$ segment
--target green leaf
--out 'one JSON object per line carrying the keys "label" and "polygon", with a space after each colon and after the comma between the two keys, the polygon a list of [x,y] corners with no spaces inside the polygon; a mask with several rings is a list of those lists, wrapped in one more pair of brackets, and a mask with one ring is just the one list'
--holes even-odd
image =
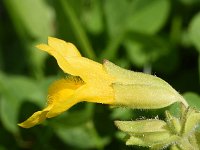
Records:
{"label": "green leaf", "polygon": [[128,27],[131,31],[135,31],[140,33],[149,34],[154,34],[156,33],[162,28],[166,21],[169,13],[170,8],[170,4],[168,0],[156,0],[152,1],[146,0],[135,0],[134,2],[133,0],[133,5],[129,6],[131,7],[129,11],[128,17],[126,21]]}
{"label": "green leaf", "polygon": [[199,13],[195,15],[191,22],[189,26],[189,35],[191,39],[191,40],[199,52],[200,52],[200,40],[199,42],[200,36],[200,32],[199,28],[200,24],[200,13]]}
{"label": "green leaf", "polygon": [[89,148],[104,147],[109,141],[109,139],[105,137],[106,138],[100,138],[97,134],[97,132],[91,120],[94,108],[94,104],[86,104],[84,108],[80,110],[75,109],[75,110],[71,112],[69,111],[56,118],[49,122],[49,123],[55,130],[56,134],[66,143],[74,147],[80,148],[84,148],[88,149]]}
{"label": "green leaf", "polygon": [[157,33],[162,27],[165,23],[167,19],[167,17],[169,13],[170,5],[168,0],[156,0],[152,1],[144,0],[137,0],[131,1],[123,0],[125,1],[117,0],[107,0],[104,5],[105,13],[106,18],[107,22],[108,33],[111,39],[102,56],[107,58],[111,59],[115,56],[117,51],[119,47],[126,37],[126,34],[129,32],[138,33],[148,35],[152,35]]}
{"label": "green leaf", "polygon": [[102,147],[104,145],[109,142],[109,139],[107,138],[101,138],[97,137],[96,133],[93,131],[95,130],[91,124],[90,122],[89,122],[85,124],[80,126],[76,126],[69,128],[56,128],[56,132],[59,137],[66,143],[74,147],[78,148],[82,148],[86,149]]}
{"label": "green leaf", "polygon": [[0,145],[0,150],[6,150],[6,148],[5,147]]}
{"label": "green leaf", "polygon": [[183,94],[184,98],[185,98],[191,107],[194,107],[198,109],[199,111],[200,109],[200,96],[197,94],[193,92],[187,92]]}
{"label": "green leaf", "polygon": [[18,24],[21,31],[28,33],[31,38],[37,39],[43,37],[43,38],[48,36],[52,34],[53,28],[52,22],[54,15],[52,9],[46,4],[44,0],[6,0],[5,3],[10,14],[12,15],[13,21],[17,22],[19,22],[15,24]]}
{"label": "green leaf", "polygon": [[132,109],[127,108],[123,108],[119,107],[119,108],[112,109],[111,119],[112,118],[113,119],[117,119],[124,120],[131,119],[133,117],[134,113]]}
{"label": "green leaf", "polygon": [[166,42],[166,39],[162,39],[161,37],[155,37],[144,35],[138,34],[134,34],[134,33],[129,36],[128,36],[124,42],[125,49],[128,55],[127,56],[131,61],[134,64],[140,67],[143,67],[144,65],[151,64],[155,62],[159,59],[167,55],[170,51],[170,47],[168,42]]}
{"label": "green leaf", "polygon": [[18,132],[17,121],[17,116],[20,105],[15,102],[9,101],[5,98],[1,97],[0,102],[0,114],[1,118],[0,116],[3,125],[7,130],[13,133],[17,133]]}
{"label": "green leaf", "polygon": [[194,4],[198,5],[199,4],[199,0],[178,0],[185,5],[196,5]]}
{"label": "green leaf", "polygon": [[25,49],[26,60],[29,68],[32,75],[37,78],[42,78],[43,74],[42,70],[45,59],[47,55],[46,53],[39,53],[34,47],[34,46],[42,41],[46,40],[46,37],[53,34],[54,30],[53,28],[54,14],[52,9],[46,4],[44,0],[5,0],[3,1],[10,16],[11,20],[14,25],[16,31],[21,42]]}
{"label": "green leaf", "polygon": [[199,56],[198,61],[198,65],[199,77],[199,84],[200,82],[200,53]]}
{"label": "green leaf", "polygon": [[104,6],[105,13],[106,17],[108,32],[110,35],[110,37],[116,37],[116,35],[119,36],[123,31],[124,33],[125,27],[125,23],[127,19],[128,8],[129,9],[131,9],[127,6],[129,5],[128,1],[124,0],[106,0]]}
{"label": "green leaf", "polygon": [[45,98],[43,91],[40,87],[40,84],[38,84],[35,81],[25,77],[21,76],[5,76],[2,74],[0,74],[0,92],[1,96],[0,105],[1,109],[0,110],[1,119],[3,124],[10,132],[14,133],[18,132],[18,125],[17,127],[18,119],[18,114],[20,107],[25,100],[28,100],[40,106],[45,103],[44,96]]}
{"label": "green leaf", "polygon": [[[83,109],[79,110],[78,110],[75,108],[76,111],[71,111],[73,112],[68,111],[61,115],[55,118],[51,121],[49,121],[51,126],[56,127],[54,128],[59,127],[65,127],[70,128],[75,126],[79,126],[84,124],[90,120],[91,120],[93,112],[93,107],[95,107],[91,104],[87,103]],[[77,118],[79,119],[74,119]]]}
{"label": "green leaf", "polygon": [[82,7],[82,13],[81,13],[83,20],[83,22],[85,26],[88,30],[90,32],[93,34],[98,34],[102,32],[103,30],[103,13],[101,5],[101,1],[99,0],[90,0],[86,6],[84,7]]}
{"label": "green leaf", "polygon": [[80,20],[76,13],[75,12],[75,11],[72,6],[71,8],[71,3],[68,1],[64,0],[60,0],[58,1],[61,8],[62,10],[63,8],[64,15],[69,19],[69,23],[71,24],[73,32],[74,32],[74,34],[78,40],[82,48],[84,54],[90,58],[92,59],[96,59],[96,57],[95,53],[92,48],[92,45],[91,45],[87,35],[85,31],[85,30],[81,24]]}
{"label": "green leaf", "polygon": [[2,70],[4,65],[3,58],[3,56],[2,51],[3,53],[1,43],[0,44],[0,70]]}
{"label": "green leaf", "polygon": [[154,34],[159,31],[164,24],[166,20],[169,13],[169,11],[170,5],[168,0],[156,0],[152,1],[144,0],[124,1],[118,0],[107,0],[105,3],[105,11],[108,27],[109,33],[111,37],[115,37],[127,30],[130,31],[134,31],[147,34]]}

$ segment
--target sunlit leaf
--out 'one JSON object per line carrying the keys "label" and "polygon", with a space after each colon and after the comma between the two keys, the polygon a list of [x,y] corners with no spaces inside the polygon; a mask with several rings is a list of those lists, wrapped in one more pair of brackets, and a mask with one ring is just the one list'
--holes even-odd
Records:
{"label": "sunlit leaf", "polygon": [[6,0],[6,2],[5,3],[9,12],[12,16],[14,20],[12,21],[18,21],[18,23],[21,23],[21,31],[23,30],[33,38],[37,39],[38,38],[45,37],[51,34],[52,34],[52,28],[53,28],[52,24],[53,12],[47,5],[44,0]]}
{"label": "sunlit leaf", "polygon": [[40,106],[45,103],[45,98],[44,94],[45,94],[41,87],[41,85],[36,82],[32,79],[21,76],[5,76],[1,74],[0,77],[0,84],[1,86],[0,91],[1,97],[0,104],[1,102],[0,108],[1,106],[0,113],[3,125],[10,131],[14,133],[18,132],[18,125],[17,127],[19,110],[23,102],[27,100],[32,102]]}
{"label": "sunlit leaf", "polygon": [[124,42],[124,44],[126,51],[128,55],[127,56],[131,61],[133,63],[136,65],[141,67],[145,65],[154,63],[155,62],[159,59],[167,55],[170,51],[170,46],[168,42],[165,41],[167,40],[160,38],[162,37],[157,37],[147,36],[139,34],[134,34],[134,33],[130,36],[128,36]]}
{"label": "sunlit leaf", "polygon": [[197,93],[191,92],[187,92],[183,94],[183,95],[189,104],[191,106],[196,108],[200,110],[200,97]]}
{"label": "sunlit leaf", "polygon": [[133,31],[146,34],[154,34],[160,30],[165,23],[169,14],[170,6],[170,2],[167,0],[156,0],[152,1],[146,0],[134,0],[132,5],[127,15],[128,15],[128,19],[126,21],[128,28],[132,31]]}
{"label": "sunlit leaf", "polygon": [[148,34],[153,34],[160,30],[160,29],[164,24],[166,20],[169,13],[169,11],[170,5],[168,0],[161,0],[163,1],[157,0],[152,1],[144,0],[126,1],[116,0],[107,0],[105,4],[105,10],[108,27],[109,32],[111,36],[111,37],[116,36],[121,33],[128,30],[129,31],[133,31]]}
{"label": "sunlit leaf", "polygon": [[193,43],[199,52],[200,52],[200,41],[199,43],[200,36],[200,32],[199,28],[200,24],[200,13],[199,13],[195,15],[191,22],[189,26],[189,31],[190,37]]}
{"label": "sunlit leaf", "polygon": [[88,3],[90,4],[84,4],[87,6],[83,7],[81,8],[83,8],[82,13],[83,18],[83,22],[85,25],[85,26],[88,30],[89,31],[93,34],[98,34],[102,32],[103,30],[103,13],[101,5],[101,1],[99,0],[92,0]]}

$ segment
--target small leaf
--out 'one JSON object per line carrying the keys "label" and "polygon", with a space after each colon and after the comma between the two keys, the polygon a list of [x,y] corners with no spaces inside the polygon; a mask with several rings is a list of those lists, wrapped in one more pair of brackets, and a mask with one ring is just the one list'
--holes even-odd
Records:
{"label": "small leaf", "polygon": [[6,129],[13,133],[19,132],[18,131],[18,125],[17,127],[18,119],[18,114],[21,104],[26,100],[28,100],[40,106],[45,103],[44,97],[45,97],[43,92],[40,87],[40,84],[37,84],[35,81],[25,77],[21,76],[6,76],[2,74],[0,74],[0,95],[1,93],[0,108],[1,106],[0,113],[2,121],[2,122]]}
{"label": "small leaf", "polygon": [[126,39],[123,44],[128,55],[127,56],[131,61],[131,62],[140,67],[142,67],[147,64],[151,64],[156,62],[158,59],[162,58],[168,54],[172,48],[170,47],[169,42],[166,42],[166,39],[160,38],[162,37],[144,35],[133,33],[126,38]]}
{"label": "small leaf", "polygon": [[85,26],[90,32],[94,34],[98,34],[102,32],[103,30],[103,13],[101,9],[101,1],[99,0],[91,0],[87,6],[83,7],[81,8],[83,8],[82,13],[83,23],[84,21]]}
{"label": "small leaf", "polygon": [[26,30],[22,32],[24,32],[28,33],[31,37],[32,38],[37,39],[43,37],[45,37],[52,34],[53,24],[52,26],[53,16],[53,11],[47,5],[44,0],[6,0],[6,2],[5,3],[9,12],[12,16],[13,21],[16,21],[19,26],[17,27],[22,28],[19,30]]}
{"label": "small leaf", "polygon": [[185,98],[191,107],[194,107],[198,109],[199,111],[200,109],[200,96],[197,94],[193,92],[187,92],[183,94],[184,98]]}
{"label": "small leaf", "polygon": [[132,6],[132,9],[130,8],[129,12],[127,22],[126,21],[128,28],[132,31],[136,31],[141,33],[154,34],[159,31],[166,21],[169,13],[170,8],[170,4],[168,0],[161,0],[163,1],[157,0],[152,1],[144,0],[136,0],[138,1],[133,1],[133,5],[130,4],[130,7]]}
{"label": "small leaf", "polygon": [[200,52],[200,41],[199,43],[200,36],[200,32],[199,28],[200,24],[200,13],[199,13],[195,15],[191,22],[189,26],[189,31],[190,37],[193,43],[199,52]]}
{"label": "small leaf", "polygon": [[150,34],[155,34],[164,24],[168,16],[169,12],[170,5],[169,1],[165,0],[160,1],[160,0],[149,1],[147,0],[124,1],[119,0],[107,0],[105,4],[105,13],[108,24],[108,28],[110,36],[113,37],[119,36],[121,34],[125,31],[133,31]]}

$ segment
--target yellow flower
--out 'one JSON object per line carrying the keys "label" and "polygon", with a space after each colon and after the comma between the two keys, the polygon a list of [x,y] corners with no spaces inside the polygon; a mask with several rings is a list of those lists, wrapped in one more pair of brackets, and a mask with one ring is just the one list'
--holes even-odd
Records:
{"label": "yellow flower", "polygon": [[72,44],[55,38],[49,37],[48,40],[48,45],[44,44],[39,45],[36,47],[47,52],[51,55],[55,57],[60,68],[66,73],[67,73],[73,76],[63,79],[59,80],[52,84],[49,89],[48,94],[48,100],[47,107],[41,111],[36,112],[28,119],[24,122],[19,124],[20,127],[28,128],[40,123],[47,118],[53,117],[65,111],[77,103],[81,101],[95,102],[97,103],[114,104],[113,90],[111,84],[114,80],[111,76],[107,74],[102,65],[86,58],[82,57],[76,47]]}
{"label": "yellow flower", "polygon": [[67,78],[56,81],[50,87],[48,93],[48,98],[47,107],[40,111],[36,112],[29,118],[25,121],[19,124],[20,127],[28,128],[38,124],[45,120],[46,118],[50,118],[56,116],[65,111],[77,103],[83,101],[107,104],[114,105],[121,105],[130,107],[134,108],[151,109],[160,108],[165,107],[175,102],[180,101],[187,106],[187,104],[183,98],[167,83],[160,78],[142,73],[134,72],[123,69],[119,67],[108,61],[105,61],[104,65],[98,63],[84,57],[82,57],[76,47],[72,44],[56,38],[48,37],[48,45],[44,44],[38,45],[37,48],[47,52],[51,55],[56,58],[59,67],[66,73],[71,75]]}

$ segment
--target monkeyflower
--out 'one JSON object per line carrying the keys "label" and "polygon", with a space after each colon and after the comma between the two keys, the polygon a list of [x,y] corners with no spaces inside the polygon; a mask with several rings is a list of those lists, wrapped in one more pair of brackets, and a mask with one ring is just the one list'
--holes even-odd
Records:
{"label": "monkeyflower", "polygon": [[67,77],[54,82],[49,88],[48,92],[47,101],[47,106],[43,110],[35,112],[32,116],[25,121],[18,125],[25,128],[29,128],[38,124],[48,118],[54,117],[62,113],[67,110],[74,105],[80,102],[84,101],[98,103],[107,104],[115,106],[125,106],[133,108],[142,109],[153,109],[162,108],[170,105],[176,102],[181,102],[187,107],[188,105],[182,96],[177,92],[167,83],[163,80],[155,76],[150,75],[142,73],[130,71],[119,67],[112,63],[106,60],[104,61],[103,65],[94,61],[81,56],[81,55],[75,46],[71,43],[66,42],[57,38],[49,37],[48,40],[48,44],[41,44],[36,47],[52,55],[56,59],[59,66],[65,73],[70,74]]}

